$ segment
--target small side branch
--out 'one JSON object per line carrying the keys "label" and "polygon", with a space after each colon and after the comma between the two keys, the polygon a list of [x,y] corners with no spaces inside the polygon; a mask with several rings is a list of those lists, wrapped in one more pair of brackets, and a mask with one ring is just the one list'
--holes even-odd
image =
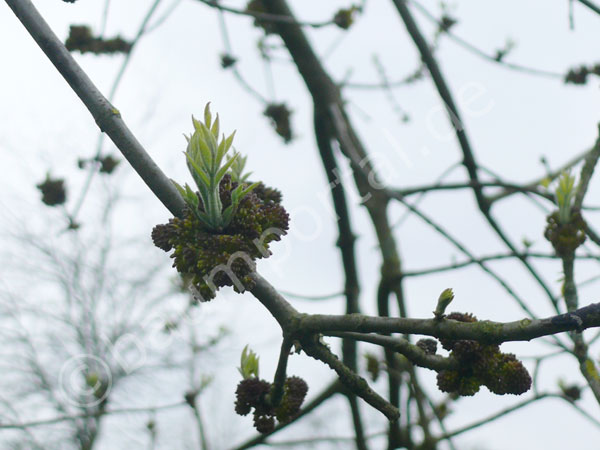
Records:
{"label": "small side branch", "polygon": [[[548,173],[542,177],[536,179],[528,183],[523,184],[522,188],[528,191],[537,189],[543,181],[552,181],[558,178],[563,172],[568,170],[583,160],[586,159],[593,149],[588,149],[570,160],[555,170]],[[512,190],[507,188],[503,192],[493,195],[487,197],[490,204],[503,199],[519,191]]]}
{"label": "small side branch", "polygon": [[337,331],[368,333],[376,332],[382,333],[420,334],[439,338],[475,340],[479,342],[498,344],[511,341],[523,341],[568,331],[581,331],[588,328],[600,327],[600,303],[594,303],[571,312],[553,316],[543,319],[524,319],[512,322],[506,322],[480,321],[472,323],[461,322],[445,319],[441,321],[430,319],[374,317],[356,314],[342,316],[338,315],[316,315],[304,316],[301,320],[299,326],[304,332],[317,332],[327,334]]}
{"label": "small side branch", "polygon": [[182,401],[178,401],[178,402],[155,406],[132,408],[124,408],[85,413],[59,416],[51,418],[19,423],[0,423],[0,430],[5,429],[22,429],[22,430],[35,427],[52,425],[58,423],[83,419],[96,418],[100,415],[112,415],[138,413],[145,412],[152,412],[186,406],[188,402]]}
{"label": "small side branch", "polygon": [[443,370],[456,370],[459,365],[456,360],[438,355],[431,355],[427,354],[420,348],[412,344],[407,339],[379,335],[348,332],[331,332],[326,334],[330,336],[366,342],[381,346],[402,354],[412,362],[418,366],[438,371]]}
{"label": "small side branch", "polygon": [[555,394],[542,393],[518,403],[512,406],[502,410],[493,415],[480,420],[458,429],[442,435],[437,438],[437,441],[441,441],[458,435],[492,422],[506,415],[529,405],[542,399],[549,398],[561,398],[559,395]]}
{"label": "small side branch", "polygon": [[432,79],[448,113],[458,141],[463,153],[463,164],[469,175],[470,180],[475,183],[473,189],[479,208],[483,211],[489,211],[489,204],[482,192],[479,182],[477,170],[477,165],[465,127],[455,103],[451,92],[439,67],[435,58],[432,53],[429,45],[426,41],[419,29],[410,12],[406,0],[393,0],[396,7],[406,27],[431,75]]}
{"label": "small side branch", "polygon": [[284,338],[282,343],[277,367],[274,378],[273,386],[270,393],[269,401],[271,405],[278,406],[280,403],[284,393],[284,386],[286,378],[287,363],[291,348],[292,342],[288,339]]}
{"label": "small side branch", "polygon": [[576,210],[582,209],[584,197],[586,193],[592,176],[598,160],[600,157],[600,124],[599,126],[599,136],[592,150],[586,155],[584,164],[581,171],[579,184],[577,190],[573,207]]}
{"label": "small side branch", "polygon": [[314,336],[301,340],[302,347],[306,354],[314,358],[323,362],[336,372],[341,382],[349,389],[383,414],[391,421],[395,421],[399,418],[400,414],[399,410],[393,406],[370,387],[366,380],[351,370],[345,365],[323,344],[314,341]]}
{"label": "small side branch", "polygon": [[496,55],[490,55],[466,40],[458,36],[451,31],[444,28],[444,24],[439,20],[420,3],[415,0],[409,1],[429,20],[437,24],[439,29],[444,29],[443,33],[456,43],[468,51],[494,64],[497,64],[506,68],[530,75],[538,76],[562,80],[565,76],[560,73],[540,69],[506,61]]}

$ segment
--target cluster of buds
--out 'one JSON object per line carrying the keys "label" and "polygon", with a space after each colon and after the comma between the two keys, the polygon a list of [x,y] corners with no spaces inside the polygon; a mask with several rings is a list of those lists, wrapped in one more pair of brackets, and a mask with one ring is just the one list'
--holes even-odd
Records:
{"label": "cluster of buds", "polygon": [[278,405],[273,405],[270,400],[270,395],[272,391],[272,383],[258,378],[258,357],[246,347],[242,354],[240,372],[244,379],[237,385],[235,408],[237,414],[244,416],[254,410],[253,415],[254,425],[259,433],[268,433],[274,430],[276,420],[281,423],[288,423],[297,416],[308,390],[308,386],[302,378],[295,376],[287,377],[283,386],[283,395]]}
{"label": "cluster of buds", "polygon": [[69,35],[65,43],[65,47],[70,51],[78,51],[81,53],[107,54],[122,53],[129,53],[132,47],[131,43],[123,39],[119,36],[111,39],[105,39],[93,36],[91,29],[87,26],[83,25],[71,25]]}
{"label": "cluster of buds", "polygon": [[287,233],[289,217],[282,205],[280,193],[259,183],[251,183],[247,181],[249,174],[244,173],[246,159],[237,153],[225,159],[232,145],[233,134],[218,141],[219,117],[214,122],[207,104],[204,123],[193,119],[195,131],[188,139],[188,145],[185,153],[189,170],[196,185],[195,190],[186,184],[182,186],[173,182],[186,202],[183,217],[170,218],[169,223],[155,226],[152,232],[152,238],[155,245],[165,251],[173,251],[174,265],[181,274],[188,275],[198,300],[205,301],[214,298],[219,286],[233,286],[239,293],[254,286],[250,276],[256,259],[270,256],[269,243],[278,240]]}
{"label": "cluster of buds", "polygon": [[64,204],[66,200],[66,193],[65,180],[61,178],[52,178],[48,173],[44,181],[36,186],[42,195],[42,202],[49,206],[56,206]]}
{"label": "cluster of buds", "polygon": [[350,28],[353,24],[355,20],[355,14],[362,11],[361,7],[354,5],[352,7],[338,10],[334,16],[333,21],[339,28],[346,30]]}
{"label": "cluster of buds", "polygon": [[[460,340],[440,339],[442,346],[450,352],[450,356],[456,359],[459,363],[459,368],[455,370],[441,370],[437,376],[437,383],[440,390],[444,392],[453,393],[463,396],[471,396],[478,392],[481,386],[485,386],[492,392],[498,395],[510,394],[519,395],[529,390],[531,386],[532,380],[527,370],[513,354],[502,353],[497,345],[484,344],[471,340]],[[463,322],[476,322],[477,320],[472,314],[455,313],[448,314],[447,319],[455,320]]]}
{"label": "cluster of buds", "polygon": [[111,155],[107,155],[102,157],[98,156],[93,158],[87,159],[82,158],[78,159],[77,164],[80,169],[84,169],[89,165],[93,165],[98,167],[99,173],[106,174],[108,175],[114,173],[113,172],[120,163],[122,161]]}
{"label": "cluster of buds", "polygon": [[298,414],[309,387],[301,377],[292,376],[285,379],[284,392],[281,402],[277,407],[273,407],[268,400],[268,396],[271,391],[272,386],[270,382],[256,378],[250,378],[242,380],[238,385],[236,391],[236,395],[235,410],[237,414],[245,416],[253,410],[254,425],[258,432],[263,433],[268,433],[274,430],[276,420],[281,423],[287,423],[294,419]]}
{"label": "cluster of buds", "polygon": [[579,67],[573,68],[568,71],[564,79],[565,83],[569,83],[574,84],[583,85],[587,83],[589,75],[593,75],[600,76],[600,64],[596,64],[592,66],[587,66],[583,65]]}
{"label": "cluster of buds", "polygon": [[292,133],[290,118],[292,113],[288,107],[283,103],[277,104],[273,103],[268,105],[263,114],[271,119],[271,123],[277,134],[281,136],[287,145],[293,138],[293,131]]}
{"label": "cluster of buds", "polygon": [[257,17],[261,14],[266,14],[267,12],[262,0],[251,0],[247,3],[245,11],[250,14],[256,14],[254,20],[254,27],[262,28],[265,34],[271,34],[275,33],[275,23],[272,21],[264,19]]}
{"label": "cluster of buds", "polygon": [[563,257],[572,254],[586,239],[585,231],[586,225],[580,211],[573,208],[573,203],[575,195],[575,178],[568,173],[563,173],[559,179],[559,183],[555,193],[558,210],[551,214],[547,218],[547,224],[544,235],[548,241],[550,241],[557,255]]}

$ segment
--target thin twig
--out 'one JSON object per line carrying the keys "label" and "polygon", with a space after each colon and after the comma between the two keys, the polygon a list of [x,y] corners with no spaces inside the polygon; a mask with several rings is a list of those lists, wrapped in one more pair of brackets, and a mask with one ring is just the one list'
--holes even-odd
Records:
{"label": "thin twig", "polygon": [[[403,277],[413,277],[453,270],[469,266],[474,264],[478,264],[490,261],[517,258],[519,256],[508,252],[508,254],[503,254],[484,256],[478,258],[436,267],[431,267],[427,269],[409,271],[405,271],[400,275]],[[555,254],[546,254],[531,252],[524,252],[519,255],[531,258],[559,260],[561,258]],[[596,260],[600,259],[600,256],[592,255],[582,255],[576,257],[576,259],[591,260]],[[596,279],[597,277],[592,278]],[[590,282],[591,280],[586,281]]]}
{"label": "thin twig", "polygon": [[[474,182],[436,184],[420,186],[409,188],[398,189],[394,191],[397,195],[405,197],[431,191],[437,191],[465,189],[472,189],[476,186]],[[484,187],[498,187],[505,188],[505,192],[509,192],[513,193],[518,192],[531,193],[552,201],[554,200],[553,196],[550,193],[540,190],[539,184],[535,185],[520,185],[511,183],[496,181],[490,182],[479,182],[477,186]],[[510,195],[502,193],[503,196]]]}
{"label": "thin twig", "polygon": [[[569,170],[587,157],[594,149],[590,149],[583,152],[573,158],[555,170],[550,172],[545,175],[530,182],[522,184],[522,188],[528,191],[538,189],[542,182],[551,182],[557,178],[565,171]],[[497,201],[505,198],[518,192],[509,188],[498,194],[489,196],[488,200],[491,204]]]}
{"label": "thin twig", "polygon": [[146,26],[144,34],[148,34],[154,31],[166,22],[167,20],[182,2],[182,0],[173,0],[171,4],[166,9],[163,14],[159,17],[151,24]]}
{"label": "thin twig", "polygon": [[461,243],[440,225],[409,203],[401,199],[398,200],[416,215],[432,227],[442,236],[450,242],[460,251],[472,260],[474,260],[484,272],[488,274],[502,286],[506,291],[517,303],[521,309],[531,317],[537,317],[527,304],[521,297],[508,283],[485,264],[483,262],[477,263],[477,258]]}
{"label": "thin twig", "polygon": [[108,19],[108,15],[110,7],[110,4],[111,0],[105,0],[104,9],[103,8],[102,19],[100,29],[100,36],[103,36],[105,32]]}
{"label": "thin twig", "polygon": [[[540,76],[548,78],[563,79],[564,75],[560,73],[531,67],[520,64],[508,62],[493,55],[490,55],[469,42],[453,33],[452,30],[444,29],[443,33],[466,50],[488,61],[513,70],[532,75]],[[437,25],[441,29],[445,28],[444,27],[443,23],[439,20],[419,2],[415,0],[409,0],[415,7],[418,10],[429,20]]]}
{"label": "thin twig", "polygon": [[438,441],[450,438],[492,422],[506,415],[522,408],[542,399],[549,398],[560,398],[561,396],[557,394],[542,393],[525,400],[485,418],[453,431],[442,435],[437,438]]}
{"label": "thin twig", "polygon": [[573,209],[578,210],[582,208],[584,197],[586,193],[595,168],[598,160],[600,157],[600,125],[599,128],[599,136],[592,150],[586,155],[584,164],[581,170],[579,184],[578,183],[575,199],[573,205]]}
{"label": "thin twig", "polygon": [[280,403],[284,393],[284,386],[286,379],[287,364],[292,344],[291,340],[284,338],[281,345],[279,358],[271,390],[268,397],[268,401],[272,406],[277,407]]}
{"label": "thin twig", "polygon": [[[314,437],[310,438],[300,439],[285,441],[271,441],[267,443],[268,446],[275,447],[292,447],[301,448],[297,446],[305,446],[309,444],[328,443],[341,443],[346,442],[350,443],[356,440],[354,437],[328,436],[324,436],[322,437]],[[386,434],[385,430],[380,432],[370,434],[365,436],[365,440],[369,440]]]}
{"label": "thin twig", "polygon": [[406,339],[381,335],[347,332],[326,332],[325,334],[329,336],[351,339],[370,343],[391,349],[394,352],[400,353],[412,362],[420,367],[422,367],[437,371],[444,370],[456,370],[458,363],[456,360],[438,355],[432,355],[426,354],[423,350],[407,341]]}
{"label": "thin twig", "polygon": [[[262,104],[266,104],[268,103],[267,99],[250,84],[244,78],[238,68],[238,64],[236,62],[230,69],[236,79],[244,89]],[[227,55],[233,56],[233,52],[231,43],[224,14],[222,10],[218,10],[218,18],[220,31]]]}
{"label": "thin twig", "polygon": [[186,405],[188,404],[184,401],[180,401],[178,402],[155,406],[128,408],[124,408],[109,410],[105,410],[101,412],[89,413],[84,413],[58,416],[53,418],[39,420],[19,423],[0,423],[0,429],[22,429],[40,426],[50,425],[66,421],[72,421],[80,419],[95,418],[99,415],[113,415],[142,412],[149,412],[174,408]]}
{"label": "thin twig", "polygon": [[311,337],[301,340],[303,350],[308,355],[323,362],[336,372],[341,382],[352,392],[361,398],[384,415],[389,421],[397,421],[400,415],[399,410],[387,401],[371,388],[366,380],[351,370],[331,352],[327,346],[319,342],[315,342],[314,338]]}
{"label": "thin twig", "polygon": [[293,293],[289,291],[283,290],[279,290],[280,293],[285,296],[301,300],[315,301],[319,301],[335,299],[344,296],[344,292],[339,292],[330,294],[316,295],[308,295]]}

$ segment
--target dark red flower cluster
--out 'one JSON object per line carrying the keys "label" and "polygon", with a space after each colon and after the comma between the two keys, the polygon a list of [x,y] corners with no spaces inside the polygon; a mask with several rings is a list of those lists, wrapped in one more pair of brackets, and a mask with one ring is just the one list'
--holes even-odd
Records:
{"label": "dark red flower cluster", "polygon": [[[288,230],[289,216],[280,203],[282,194],[261,184],[241,200],[230,224],[220,232],[208,231],[193,212],[186,208],[183,218],[171,218],[169,223],[155,226],[152,232],[152,238],[155,245],[165,251],[173,251],[174,265],[180,273],[192,275],[192,284],[196,289],[200,300],[205,301],[214,298],[218,289],[223,286],[232,286],[238,291],[253,288],[253,283],[249,275],[254,269],[254,260],[270,256],[269,243],[280,239]],[[239,185],[226,174],[220,184],[220,198],[224,209],[231,205],[231,192]],[[203,208],[200,200],[199,209]]]}
{"label": "dark red flower cluster", "polygon": [[290,118],[292,113],[288,107],[283,103],[277,104],[273,103],[268,105],[263,114],[271,119],[271,122],[277,134],[281,136],[286,144],[290,142],[293,138]]}
{"label": "dark red flower cluster", "polygon": [[589,75],[593,75],[600,76],[600,64],[596,64],[593,66],[587,66],[583,65],[579,67],[573,68],[569,70],[565,77],[565,83],[569,83],[574,84],[583,85],[587,83]]}
{"label": "dark red flower cluster", "polygon": [[[481,386],[485,386],[492,392],[499,395],[510,394],[518,395],[528,391],[531,386],[532,380],[527,370],[513,354],[506,354],[501,352],[498,345],[484,344],[471,340],[461,340],[439,339],[443,347],[451,352],[450,356],[456,359],[459,363],[459,368],[455,370],[441,370],[437,376],[437,383],[440,390],[450,393],[455,393],[462,396],[471,396],[478,392]],[[463,322],[476,322],[477,320],[473,315],[454,312],[446,318]]]}
{"label": "dark red flower cluster", "polygon": [[272,431],[275,426],[275,419],[281,423],[287,423],[296,417],[307,393],[308,387],[305,381],[301,377],[293,376],[287,378],[284,385],[284,392],[280,404],[275,407],[270,404],[267,398],[272,386],[269,382],[255,378],[248,378],[241,381],[236,390],[236,395],[235,410],[237,414],[246,416],[254,408],[254,427],[261,433],[267,433]]}
{"label": "dark red flower cluster", "polygon": [[568,223],[561,223],[559,219],[559,213],[555,212],[547,217],[547,224],[544,235],[548,241],[550,241],[555,251],[558,256],[564,256],[573,252],[585,241],[586,237],[585,230],[586,224],[580,212],[576,211],[572,211],[570,215],[570,219]]}
{"label": "dark red flower cluster", "polygon": [[105,39],[93,36],[91,29],[87,26],[83,25],[71,25],[69,35],[65,43],[65,47],[70,51],[78,51],[83,54],[84,53],[104,54],[127,53],[131,50],[132,44],[118,36],[111,39]]}
{"label": "dark red flower cluster", "polygon": [[65,203],[66,199],[66,191],[64,179],[60,178],[51,178],[48,174],[44,181],[36,186],[42,194],[42,202],[49,206],[57,206]]}

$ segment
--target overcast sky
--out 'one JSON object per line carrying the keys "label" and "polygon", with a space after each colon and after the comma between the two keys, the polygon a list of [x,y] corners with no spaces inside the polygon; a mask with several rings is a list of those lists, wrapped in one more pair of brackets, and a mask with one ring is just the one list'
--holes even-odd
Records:
{"label": "overcast sky", "polygon": [[[277,288],[305,295],[340,293],[343,283],[327,187],[311,131],[312,109],[309,95],[284,49],[274,37],[266,41],[274,46],[271,79],[255,48],[261,34],[247,17],[226,16],[233,54],[244,77],[266,100],[286,102],[293,111],[294,142],[285,146],[262,115],[264,107],[220,66],[219,55],[225,50],[215,11],[196,1],[183,0],[165,22],[140,41],[113,102],[137,137],[170,178],[190,182],[181,152],[185,144],[182,134],[191,131],[191,114],[200,115],[207,101],[220,114],[223,131],[237,130],[235,147],[247,156],[252,176],[283,191],[285,207],[292,213],[290,236],[273,246],[274,256],[258,265],[260,270]],[[521,74],[477,57],[448,39],[442,39],[437,57],[454,92],[480,164],[517,183],[543,177],[542,155],[554,169],[594,145],[600,114],[599,78],[592,78],[587,86],[566,85],[559,79]],[[48,171],[68,179],[71,209],[86,177],[75,161],[94,155],[98,131],[91,116],[6,6],[1,2],[0,140],[1,208],[35,222],[39,194],[35,188]],[[344,92],[353,121],[389,185],[400,188],[430,183],[462,157],[429,79],[393,90],[394,105],[386,92],[346,88]],[[465,0],[450,2],[450,13],[460,21],[452,31],[491,55],[509,39],[516,43],[506,60],[562,74],[575,65],[599,63],[600,16],[575,3],[573,29],[569,25],[568,1],[487,1]],[[401,80],[419,65],[417,53],[390,1],[370,0],[355,26],[346,34],[334,27],[306,31],[334,78],[356,83],[378,83],[380,79],[372,58],[376,54],[390,81]],[[499,450],[510,448],[595,449],[600,432],[567,407],[546,401],[463,436],[458,442],[460,448]],[[457,295],[455,308],[474,312],[478,317],[501,321],[519,319],[524,315],[495,283],[476,269],[469,269],[406,282],[409,313],[416,317],[428,317],[439,294],[445,287],[453,287]],[[279,345],[277,326],[249,296],[243,299],[228,292],[205,308],[219,317],[232,318],[239,328],[240,342],[232,345],[231,354],[236,356],[247,342],[260,351],[265,376],[273,371]],[[471,193],[432,194],[420,205],[481,256],[503,249],[477,214]],[[122,166],[115,177],[127,198],[137,199],[119,210],[119,229],[127,236],[148,237],[153,224],[168,221],[168,211],[154,198],[129,167]],[[414,217],[398,226],[397,237],[406,270],[446,264],[460,255]],[[522,199],[501,202],[493,211],[515,241],[532,240],[536,251],[551,251],[543,237],[544,213]],[[363,312],[375,312],[374,296],[380,261],[367,215],[358,205],[352,212],[358,240]],[[70,24],[87,24],[99,33],[104,3],[82,0],[72,5],[56,0],[34,2],[57,35],[65,40]],[[112,3],[105,33],[131,39],[151,2],[131,0]],[[486,392],[458,402],[449,429],[515,402],[515,398],[498,398]],[[540,291],[514,262],[493,265],[514,284],[539,316],[553,313]],[[75,56],[102,92],[108,93],[123,57]],[[325,21],[348,2],[307,0],[292,3],[300,18],[309,21]],[[333,376],[302,355],[292,358],[290,372],[307,375],[313,394]],[[558,359],[540,379],[541,387],[555,388],[558,377],[581,383],[574,359]],[[296,307],[308,312],[342,312],[344,303],[341,299],[320,303],[293,301]],[[560,263],[538,264],[552,288],[559,291]],[[586,198],[589,205],[600,206],[600,183],[595,179]],[[581,304],[598,301],[596,284],[580,292]],[[505,347],[531,356],[544,346],[530,344]],[[579,281],[598,273],[598,264],[579,267]],[[431,38],[435,27],[416,11],[415,16]],[[594,417],[600,417],[590,394],[582,402]],[[238,417],[234,428],[250,435],[250,423]],[[95,203],[86,201],[79,217],[84,224]],[[453,170],[448,180],[466,180],[463,168]],[[439,15],[438,1],[421,0],[429,10]],[[435,392],[434,374],[423,372],[430,391]],[[392,207],[392,223],[404,214],[403,208]],[[233,398],[233,380],[220,394]],[[172,3],[164,0],[155,17],[160,17]],[[399,120],[398,105],[411,119],[406,123]],[[597,213],[587,219],[600,229]],[[227,376],[235,381],[234,367],[228,367]],[[158,249],[154,257],[169,259]],[[117,151],[107,141],[105,151]],[[339,434],[349,434],[341,422]],[[243,8],[243,1],[226,4]]]}

